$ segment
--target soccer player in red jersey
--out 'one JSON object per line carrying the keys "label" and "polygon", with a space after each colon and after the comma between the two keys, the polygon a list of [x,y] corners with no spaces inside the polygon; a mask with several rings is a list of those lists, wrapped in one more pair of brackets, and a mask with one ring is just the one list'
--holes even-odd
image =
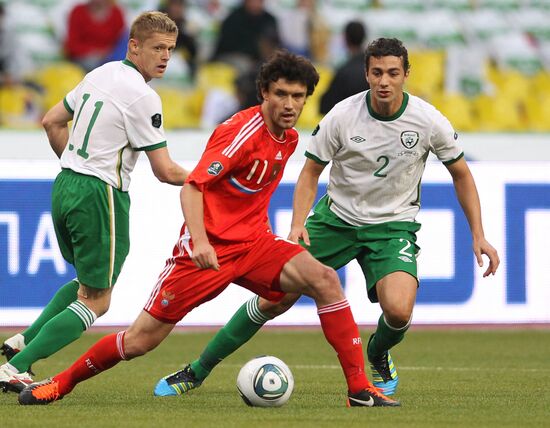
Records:
{"label": "soccer player in red jersey", "polygon": [[[46,404],[64,397],[80,382],[110,368],[122,360],[127,360],[144,354],[158,346],[184,316],[197,306],[216,297],[231,283],[236,283],[269,300],[278,301],[287,293],[305,294],[315,299],[322,328],[326,338],[336,351],[346,379],[348,390],[348,406],[398,406],[398,402],[385,397],[368,380],[364,371],[364,359],[360,335],[335,271],[319,262],[300,246],[271,233],[267,212],[269,201],[281,178],[286,162],[296,148],[298,135],[294,127],[308,96],[312,94],[319,77],[313,65],[305,58],[280,50],[261,67],[257,81],[258,94],[261,104],[238,113],[215,129],[200,160],[182,188],[181,202],[185,220],[177,243],[142,312],[128,330],[106,336],[97,342],[68,369],[49,380],[28,386],[19,395],[20,404]],[[172,382],[178,384],[177,373]]]}

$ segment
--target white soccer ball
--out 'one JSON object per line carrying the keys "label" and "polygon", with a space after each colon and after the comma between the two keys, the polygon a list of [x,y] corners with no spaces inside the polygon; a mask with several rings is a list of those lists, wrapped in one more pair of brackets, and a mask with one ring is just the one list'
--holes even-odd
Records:
{"label": "white soccer ball", "polygon": [[281,406],[287,402],[291,395],[294,387],[294,378],[288,366],[281,359],[271,356],[259,356],[246,363],[241,369],[237,378],[237,388],[244,402],[249,406],[266,407],[277,407]]}

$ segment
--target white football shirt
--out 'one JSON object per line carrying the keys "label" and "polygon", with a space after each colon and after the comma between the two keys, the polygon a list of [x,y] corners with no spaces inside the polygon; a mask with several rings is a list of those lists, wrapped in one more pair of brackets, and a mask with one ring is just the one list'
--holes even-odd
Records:
{"label": "white football shirt", "polygon": [[166,140],[162,123],[162,107],[160,97],[146,82],[135,66],[128,60],[107,63],[90,72],[64,99],[65,108],[73,114],[72,127],[68,143],[61,157],[61,166],[79,173],[95,176],[119,190],[127,191],[130,183],[130,175],[139,156],[140,151],[151,150],[166,146]]}
{"label": "white football shirt", "polygon": [[420,184],[429,152],[433,152],[444,164],[450,164],[462,157],[463,153],[457,141],[458,137],[449,121],[433,106],[419,98],[405,93],[402,105],[398,112],[390,117],[379,116],[371,108],[369,90],[340,101],[322,120],[308,143],[306,156],[323,165],[332,161],[327,192],[332,201],[330,208],[339,218],[352,225],[376,224],[391,221],[414,221],[420,207]]}

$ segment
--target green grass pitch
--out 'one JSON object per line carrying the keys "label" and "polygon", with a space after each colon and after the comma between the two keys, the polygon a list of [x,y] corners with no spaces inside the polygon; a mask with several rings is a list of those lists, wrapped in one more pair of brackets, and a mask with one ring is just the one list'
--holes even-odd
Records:
{"label": "green grass pitch", "polygon": [[[397,396],[402,402],[402,408],[345,408],[346,388],[336,357],[318,329],[267,328],[219,366],[201,387],[185,396],[160,398],[152,396],[152,389],[159,378],[179,368],[198,354],[212,335],[213,331],[174,332],[156,351],[130,362],[123,362],[109,371],[79,385],[69,396],[49,406],[18,406],[15,394],[0,394],[1,427],[155,427],[301,427],[523,427],[550,426],[550,329],[425,329],[413,327],[405,340],[392,353],[398,369],[400,384]],[[284,407],[271,409],[249,408],[241,401],[235,386],[237,373],[242,365],[251,358],[263,354],[272,354],[282,359],[290,366],[295,378],[295,391]],[[65,368],[104,333],[92,332],[50,358],[39,362],[33,367],[39,380],[54,374]],[[368,337],[370,328],[361,330],[364,338]],[[0,340],[9,336],[5,331]]]}

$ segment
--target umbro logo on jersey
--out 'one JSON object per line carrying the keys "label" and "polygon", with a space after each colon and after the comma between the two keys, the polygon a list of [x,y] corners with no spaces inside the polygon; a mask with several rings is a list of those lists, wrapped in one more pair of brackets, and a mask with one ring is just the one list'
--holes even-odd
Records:
{"label": "umbro logo on jersey", "polygon": [[283,159],[281,151],[279,151],[275,157],[275,160],[281,160]]}
{"label": "umbro logo on jersey", "polygon": [[418,132],[414,131],[403,131],[400,138],[402,144],[405,148],[410,149],[414,147],[418,142],[419,140],[419,136]]}
{"label": "umbro logo on jersey", "polygon": [[366,139],[360,136],[353,136],[355,137],[351,137],[350,140],[354,141],[356,143],[361,143],[365,141],[366,141]]}
{"label": "umbro logo on jersey", "polygon": [[412,263],[412,261],[409,257],[405,256],[399,256],[398,258],[404,262],[408,263]]}
{"label": "umbro logo on jersey", "polygon": [[219,173],[223,170],[223,166],[221,162],[217,161],[213,161],[209,167],[208,166],[207,173],[210,175],[219,175]]}

